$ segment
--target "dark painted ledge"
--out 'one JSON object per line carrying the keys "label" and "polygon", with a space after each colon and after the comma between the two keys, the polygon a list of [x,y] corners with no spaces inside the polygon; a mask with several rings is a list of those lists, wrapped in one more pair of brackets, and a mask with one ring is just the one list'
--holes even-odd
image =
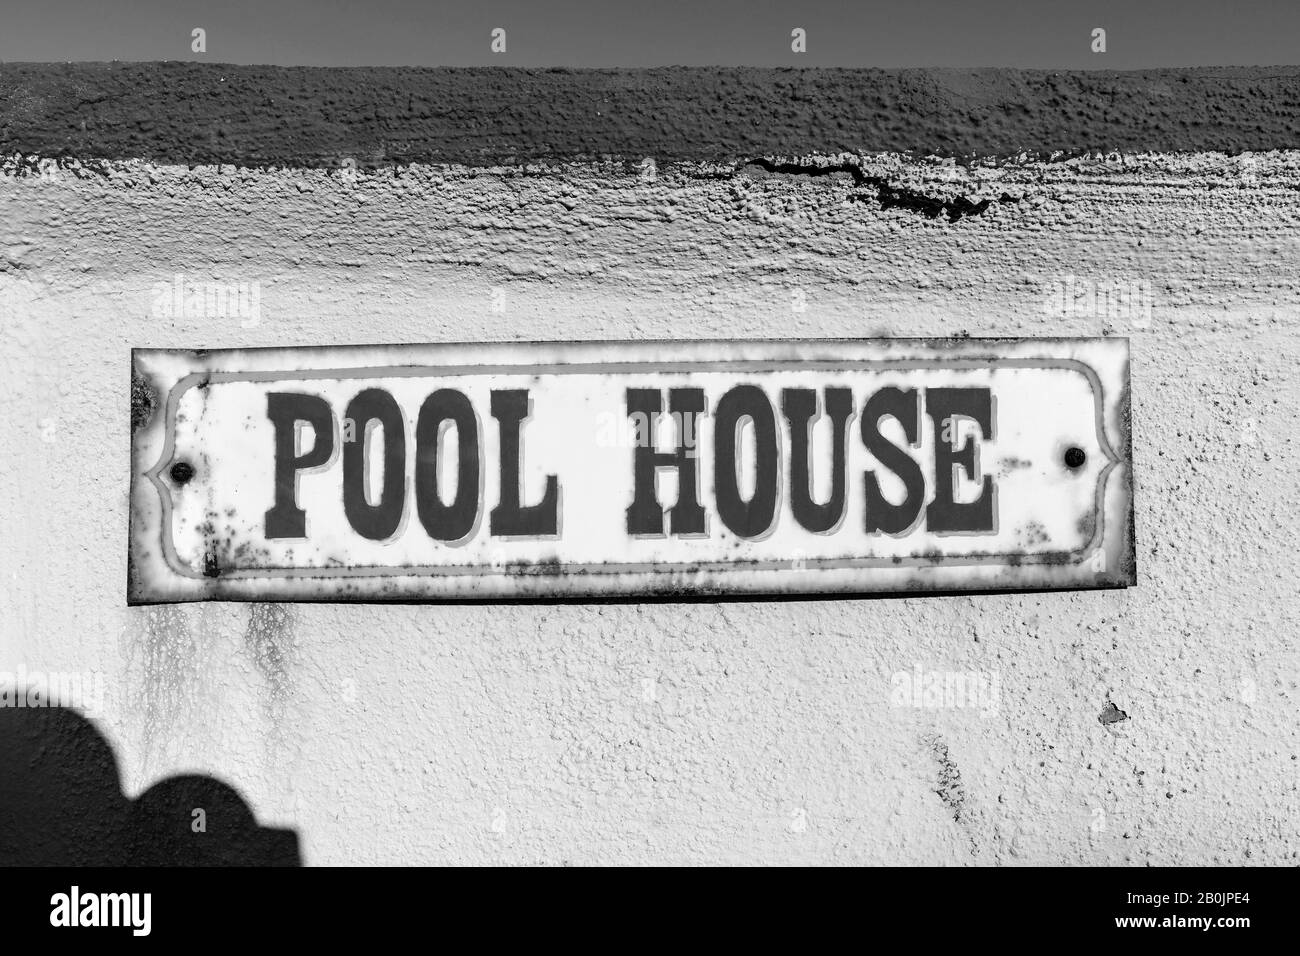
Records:
{"label": "dark painted ledge", "polygon": [[363,167],[417,162],[486,165],[599,158],[714,161],[821,153],[892,151],[962,157],[998,157],[1096,151],[1251,151],[1300,147],[1300,67],[1212,68],[1126,72],[1057,72],[1010,70],[887,70],[699,68],[604,70],[289,68],[182,63],[0,64],[0,153],[95,159],[139,158],[177,164],[224,163],[251,166],[336,166],[346,157]]}

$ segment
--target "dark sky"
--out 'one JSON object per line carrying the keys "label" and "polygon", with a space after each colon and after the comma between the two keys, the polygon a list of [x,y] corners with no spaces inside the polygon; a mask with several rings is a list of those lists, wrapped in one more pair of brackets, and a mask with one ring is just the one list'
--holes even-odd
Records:
{"label": "dark sky", "polygon": [[[825,0],[643,0],[456,0],[4,0],[0,21],[0,61],[205,59],[214,62],[296,65],[479,65],[627,67],[665,65],[1005,66],[1072,69],[1126,69],[1161,66],[1294,64],[1300,61],[1300,0]],[[490,31],[497,26],[507,30],[507,53],[495,56],[489,51]],[[798,56],[790,51],[790,31],[797,26],[807,30],[808,53]],[[191,53],[191,30],[199,26],[207,31],[207,54]],[[1107,29],[1107,53],[1090,52],[1092,28]]]}

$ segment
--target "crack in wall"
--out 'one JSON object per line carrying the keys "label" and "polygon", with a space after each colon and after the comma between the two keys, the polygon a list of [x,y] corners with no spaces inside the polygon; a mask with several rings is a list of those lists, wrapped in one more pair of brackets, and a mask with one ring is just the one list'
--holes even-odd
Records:
{"label": "crack in wall", "polygon": [[960,772],[951,756],[949,749],[943,738],[936,734],[930,734],[923,738],[938,766],[938,785],[934,791],[951,814],[953,821],[963,825],[966,821],[966,794]]}
{"label": "crack in wall", "polygon": [[975,201],[963,195],[948,197],[938,196],[892,182],[886,177],[866,173],[858,164],[850,162],[816,165],[759,158],[747,161],[740,168],[756,166],[768,174],[819,177],[837,174],[850,176],[855,186],[866,191],[850,194],[850,201],[861,202],[876,201],[882,210],[899,208],[918,213],[930,219],[946,218],[951,224],[965,217],[981,215],[995,203],[1016,203],[1019,199],[1005,192],[995,198],[986,198]]}
{"label": "crack in wall", "polygon": [[1120,709],[1112,702],[1107,700],[1102,709],[1098,717],[1099,722],[1104,726],[1108,726],[1114,724],[1122,722],[1129,719],[1128,714],[1124,711]]}

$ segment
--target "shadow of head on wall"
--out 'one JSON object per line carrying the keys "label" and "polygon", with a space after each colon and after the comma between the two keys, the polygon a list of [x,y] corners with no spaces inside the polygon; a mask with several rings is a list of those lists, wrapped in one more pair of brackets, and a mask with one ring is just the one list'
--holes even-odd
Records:
{"label": "shadow of head on wall", "polygon": [[122,792],[116,761],[109,743],[88,719],[66,707],[0,708],[0,865],[55,866],[297,866],[301,863],[296,831],[259,826],[250,808],[233,788],[211,777],[195,775],[176,776],[159,781],[133,801]]}

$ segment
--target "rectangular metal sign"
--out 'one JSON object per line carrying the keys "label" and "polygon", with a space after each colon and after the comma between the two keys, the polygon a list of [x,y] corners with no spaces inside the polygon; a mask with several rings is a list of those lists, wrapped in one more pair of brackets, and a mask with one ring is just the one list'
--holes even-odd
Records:
{"label": "rectangular metal sign", "polygon": [[129,601],[136,603],[206,600],[321,600],[352,601],[959,591],[1130,586],[1134,581],[1127,339],[861,340],[460,344],[134,352]]}

